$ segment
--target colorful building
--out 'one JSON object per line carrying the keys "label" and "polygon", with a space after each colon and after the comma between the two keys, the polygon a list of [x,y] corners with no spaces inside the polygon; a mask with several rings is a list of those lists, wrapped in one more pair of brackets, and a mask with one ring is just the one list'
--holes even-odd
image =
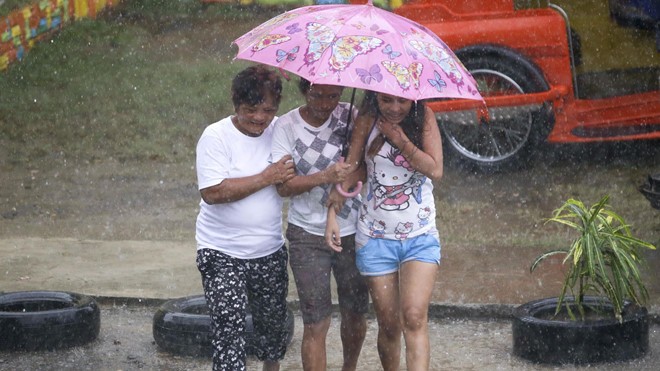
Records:
{"label": "colorful building", "polygon": [[83,18],[94,18],[104,7],[116,5],[121,0],[41,0],[14,11],[6,16],[0,17],[0,70],[6,70],[11,62],[22,60],[28,50],[32,48],[37,41],[49,37],[54,31],[59,29],[64,25],[73,20]]}

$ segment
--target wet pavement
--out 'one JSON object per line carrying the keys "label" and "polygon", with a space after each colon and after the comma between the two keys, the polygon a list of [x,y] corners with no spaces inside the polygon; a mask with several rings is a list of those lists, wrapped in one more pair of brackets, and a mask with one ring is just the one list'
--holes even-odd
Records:
{"label": "wet pavement", "polygon": [[[177,356],[158,350],[152,336],[151,322],[156,305],[125,304],[105,300],[101,302],[102,325],[98,340],[84,346],[50,352],[0,352],[0,370],[209,370],[211,366],[210,358]],[[630,362],[577,367],[569,366],[547,366],[535,365],[511,355],[511,325],[505,320],[451,319],[433,319],[430,324],[430,336],[433,347],[430,370],[574,370],[593,369],[609,371],[657,370],[660,363],[660,325],[651,326],[649,353],[643,358]],[[358,370],[381,370],[375,345],[377,325],[372,317],[368,323],[367,336],[359,362]],[[339,339],[338,318],[334,317],[328,336],[328,371],[341,370],[341,351]],[[302,333],[301,318],[297,313],[294,339],[281,366],[281,370],[302,370],[299,355]],[[260,363],[250,358],[247,368],[252,371],[260,370]]]}
{"label": "wet pavement", "polygon": [[[15,238],[0,240],[0,286],[5,291],[40,290],[74,291],[94,296],[101,305],[101,333],[96,341],[85,346],[53,352],[0,352],[0,370],[75,370],[84,369],[107,370],[205,370],[210,368],[210,359],[174,356],[158,350],[152,335],[152,318],[158,305],[170,298],[201,294],[200,280],[193,262],[194,247],[187,243],[168,241],[100,241],[65,239]],[[431,370],[507,370],[584,369],[589,367],[562,366],[558,368],[531,364],[512,355],[511,327],[508,316],[512,308],[521,303],[555,294],[561,278],[559,264],[551,264],[532,275],[528,272],[528,263],[538,252],[533,249],[512,251],[504,247],[473,248],[466,246],[445,248],[442,267],[433,298],[430,329],[432,348]],[[659,323],[660,287],[656,276],[648,280],[652,300],[648,306],[654,323],[651,327],[649,354],[641,359],[625,363],[591,366],[599,370],[655,370],[660,368],[660,327]],[[292,282],[288,299],[297,316],[294,339],[283,365],[282,370],[301,370],[299,352],[302,328],[297,306],[295,287]],[[376,321],[371,317],[359,370],[380,370],[375,344],[377,331]],[[328,339],[328,370],[339,370],[341,359],[338,322],[335,317]],[[649,256],[649,272],[657,272],[660,267],[656,254]],[[250,370],[260,369],[259,363],[251,359]]]}
{"label": "wet pavement", "polygon": [[[210,358],[177,356],[159,350],[152,337],[151,322],[156,306],[133,304],[125,304],[105,300],[101,302],[101,331],[97,340],[84,346],[50,352],[0,352],[0,370],[209,370],[211,366]],[[547,366],[535,365],[511,355],[511,324],[505,320],[453,319],[436,318],[430,322],[430,336],[433,349],[430,370],[581,370],[594,369],[608,371],[623,370],[657,370],[660,363],[660,325],[651,326],[649,353],[643,358],[630,362],[577,367],[569,366]],[[369,318],[367,336],[357,370],[381,370],[375,344],[377,328],[375,319]],[[302,370],[299,355],[302,333],[301,318],[296,311],[295,335],[285,359],[281,363],[281,370]],[[328,371],[341,370],[341,349],[339,343],[339,333],[338,318],[334,317],[328,336]],[[248,362],[248,370],[261,370],[261,364],[251,358]]]}

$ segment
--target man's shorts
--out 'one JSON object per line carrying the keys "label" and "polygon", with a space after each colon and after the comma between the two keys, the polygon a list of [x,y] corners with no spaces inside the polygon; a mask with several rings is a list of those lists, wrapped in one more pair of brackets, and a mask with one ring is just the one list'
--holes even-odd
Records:
{"label": "man's shorts", "polygon": [[379,276],[397,272],[401,264],[408,261],[418,261],[439,264],[441,256],[441,248],[439,240],[436,235],[427,233],[403,241],[377,238],[369,238],[367,242],[364,246],[358,248],[356,252],[356,261],[358,269],[363,276]]}
{"label": "man's shorts", "polygon": [[355,244],[354,235],[342,237],[342,252],[338,253],[332,250],[326,245],[324,237],[310,234],[300,227],[289,223],[287,229],[286,235],[289,242],[289,260],[297,288],[303,320],[305,324],[317,323],[332,313],[332,302],[330,272],[334,275],[337,286],[338,299],[340,308],[360,314],[367,313],[369,304],[368,287],[364,278],[358,272],[355,261]]}

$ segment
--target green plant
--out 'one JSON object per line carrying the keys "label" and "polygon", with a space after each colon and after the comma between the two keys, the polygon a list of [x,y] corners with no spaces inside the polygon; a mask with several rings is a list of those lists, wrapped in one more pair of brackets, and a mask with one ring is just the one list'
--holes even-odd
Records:
{"label": "green plant", "polygon": [[[580,234],[572,242],[570,248],[548,251],[537,257],[531,265],[530,272],[534,271],[540,262],[554,255],[565,254],[564,264],[570,263],[559,297],[555,315],[560,313],[567,291],[570,290],[581,319],[585,318],[583,299],[588,292],[605,297],[612,303],[615,317],[621,322],[625,301],[629,300],[641,306],[648,300],[648,293],[641,278],[639,267],[644,262],[644,258],[640,253],[643,248],[655,250],[656,246],[632,236],[631,230],[622,217],[612,210],[608,204],[609,196],[605,195],[602,199],[590,207],[585,206],[583,202],[570,198],[559,208],[554,211],[554,215],[546,221],[560,223],[573,229]],[[569,304],[565,308],[572,319],[576,319]]]}

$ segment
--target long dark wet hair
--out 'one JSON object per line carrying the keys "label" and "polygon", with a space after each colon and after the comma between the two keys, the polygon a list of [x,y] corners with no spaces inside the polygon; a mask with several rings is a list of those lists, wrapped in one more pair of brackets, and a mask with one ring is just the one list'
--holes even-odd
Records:
{"label": "long dark wet hair", "polygon": [[[424,101],[415,101],[412,105],[411,109],[400,125],[403,131],[415,146],[422,149],[422,137],[425,119],[426,110]],[[359,116],[365,115],[374,117],[376,121],[381,114],[378,106],[377,97],[377,93],[373,91],[366,91],[359,110]],[[367,152],[368,156],[373,157],[380,149],[387,139],[381,135],[373,141]],[[393,143],[389,143],[394,147]]]}

